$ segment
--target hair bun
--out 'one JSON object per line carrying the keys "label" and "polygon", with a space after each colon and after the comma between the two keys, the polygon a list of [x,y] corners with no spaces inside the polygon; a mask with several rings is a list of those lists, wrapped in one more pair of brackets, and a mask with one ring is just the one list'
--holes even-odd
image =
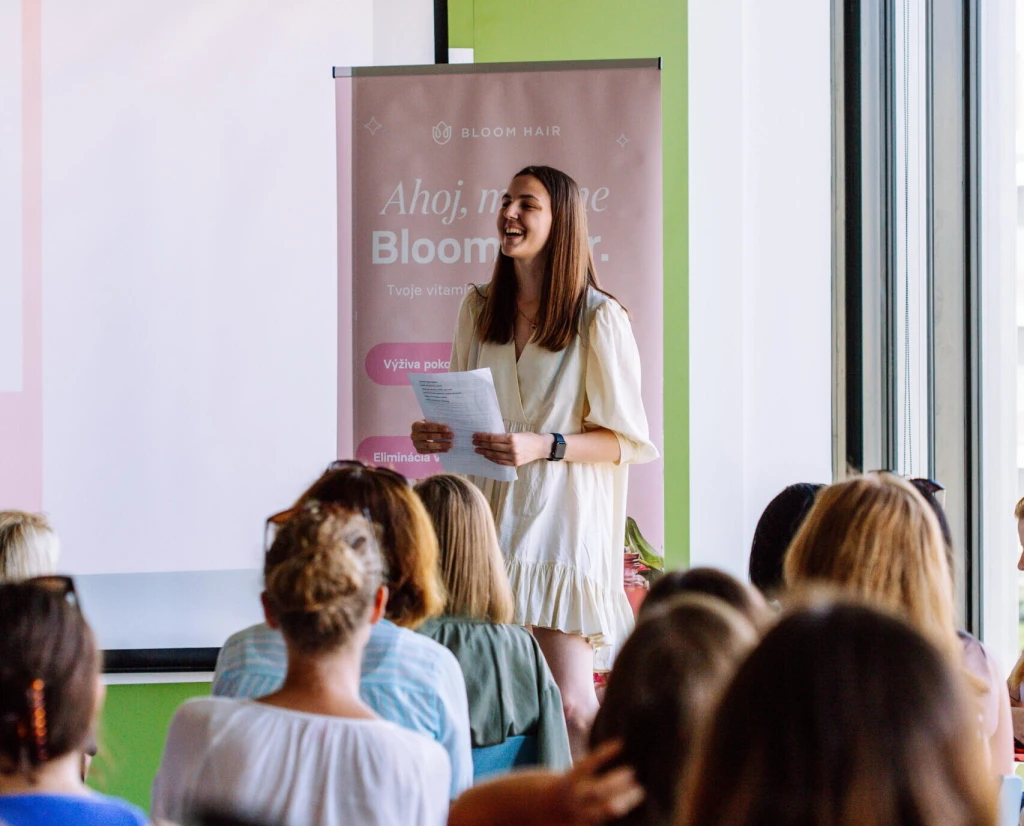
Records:
{"label": "hair bun", "polygon": [[370,526],[363,517],[339,506],[315,504],[303,509],[284,525],[275,539],[270,552],[278,562],[266,574],[267,595],[285,634],[304,649],[315,650],[343,643],[366,614],[383,579],[382,563]]}

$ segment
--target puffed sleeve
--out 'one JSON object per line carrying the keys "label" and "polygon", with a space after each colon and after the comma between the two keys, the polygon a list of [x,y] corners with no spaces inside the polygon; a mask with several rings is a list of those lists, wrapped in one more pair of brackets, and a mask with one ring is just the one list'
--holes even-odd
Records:
{"label": "puffed sleeve", "polygon": [[659,457],[658,451],[649,438],[648,424],[641,396],[641,370],[639,354],[628,317],[624,309],[615,300],[607,300],[597,309],[589,331],[589,345],[586,368],[586,383],[587,405],[584,415],[584,429],[605,428],[616,434],[620,449],[620,464],[649,462]]}
{"label": "puffed sleeve", "polygon": [[461,372],[469,369],[470,350],[476,338],[476,318],[482,304],[482,300],[477,289],[470,289],[464,297],[459,310],[453,341],[449,372]]}

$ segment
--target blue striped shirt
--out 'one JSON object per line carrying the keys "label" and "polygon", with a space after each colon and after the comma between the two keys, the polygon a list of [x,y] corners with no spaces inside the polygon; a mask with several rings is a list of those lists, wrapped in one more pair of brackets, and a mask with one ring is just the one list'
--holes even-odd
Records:
{"label": "blue striped shirt", "polygon": [[[457,660],[449,650],[431,639],[383,619],[373,626],[363,657],[360,690],[361,699],[383,718],[403,727],[432,737],[447,750],[452,766],[451,799],[473,784],[473,776],[468,705],[464,678]],[[212,691],[215,696],[242,698],[258,698],[278,690],[283,683],[287,661],[284,640],[280,633],[263,623],[233,634],[221,649],[217,662]]]}

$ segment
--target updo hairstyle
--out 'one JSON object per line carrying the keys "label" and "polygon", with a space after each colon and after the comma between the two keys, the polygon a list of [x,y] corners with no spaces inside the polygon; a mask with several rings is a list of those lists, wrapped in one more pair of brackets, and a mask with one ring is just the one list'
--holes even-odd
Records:
{"label": "updo hairstyle", "polygon": [[296,508],[309,502],[334,503],[350,509],[364,512],[379,528],[379,548],[386,567],[389,596],[386,615],[389,620],[403,627],[414,628],[427,619],[439,615],[444,607],[444,594],[438,563],[438,544],[430,519],[421,501],[404,477],[390,470],[365,466],[358,462],[340,463],[330,468],[299,497]]}
{"label": "updo hairstyle", "polygon": [[339,505],[312,502],[303,506],[279,530],[266,556],[264,570],[266,595],[286,639],[304,653],[315,654],[342,647],[366,618],[384,579],[384,568],[371,527],[364,517]]}
{"label": "updo hairstyle", "polygon": [[0,511],[0,582],[13,581],[55,573],[60,551],[60,542],[44,514],[13,510]]}
{"label": "updo hairstyle", "polygon": [[77,605],[66,596],[31,580],[0,584],[0,773],[9,775],[19,771],[32,781],[35,768],[48,761],[86,747],[96,710],[100,659],[92,633]]}

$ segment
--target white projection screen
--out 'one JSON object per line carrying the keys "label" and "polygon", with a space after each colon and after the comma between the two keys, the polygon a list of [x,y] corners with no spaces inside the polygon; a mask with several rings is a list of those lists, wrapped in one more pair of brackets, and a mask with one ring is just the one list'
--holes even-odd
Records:
{"label": "white projection screen", "polygon": [[[288,505],[337,453],[336,163],[333,65],[373,65],[375,8],[372,0],[216,0],[181,0],[172,4],[132,0],[0,0],[0,507],[46,511],[62,540],[61,571],[75,575],[83,605],[104,650],[211,649],[231,633],[258,620],[263,521]],[[432,15],[413,38],[429,56],[433,49]],[[170,667],[183,667],[171,651]]]}

